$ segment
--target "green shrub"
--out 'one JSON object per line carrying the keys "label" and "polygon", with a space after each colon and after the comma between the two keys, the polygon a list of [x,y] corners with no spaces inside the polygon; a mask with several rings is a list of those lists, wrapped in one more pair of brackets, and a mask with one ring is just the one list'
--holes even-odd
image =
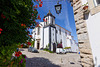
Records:
{"label": "green shrub", "polygon": [[70,49],[72,47],[66,47],[63,49]]}
{"label": "green shrub", "polygon": [[35,41],[30,42],[32,43],[31,46],[34,47],[34,45]]}
{"label": "green shrub", "polygon": [[52,53],[54,52],[49,50],[49,49],[46,48],[42,50],[46,51],[50,53]]}

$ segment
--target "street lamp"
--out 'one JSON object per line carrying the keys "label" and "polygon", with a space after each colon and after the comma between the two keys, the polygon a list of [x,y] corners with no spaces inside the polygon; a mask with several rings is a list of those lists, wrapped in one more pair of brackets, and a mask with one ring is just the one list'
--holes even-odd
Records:
{"label": "street lamp", "polygon": [[55,9],[57,14],[61,13],[61,8],[62,10],[61,4],[59,4],[59,0],[56,6],[55,4]]}

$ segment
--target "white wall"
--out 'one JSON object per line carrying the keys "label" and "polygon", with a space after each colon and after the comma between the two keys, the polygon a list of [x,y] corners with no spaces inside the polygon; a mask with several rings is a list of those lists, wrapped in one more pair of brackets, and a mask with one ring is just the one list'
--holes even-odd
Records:
{"label": "white wall", "polygon": [[87,3],[89,1],[85,0],[81,0],[82,4],[83,5]]}
{"label": "white wall", "polygon": [[77,52],[78,50],[78,46],[72,38],[71,42],[72,40],[71,49],[72,52]]}
{"label": "white wall", "polygon": [[62,39],[62,44],[63,48],[67,47],[67,37],[65,33],[65,31],[68,33],[67,31],[62,28],[61,29],[61,36],[59,31],[60,27],[56,25],[57,35],[57,43],[60,43]]}
{"label": "white wall", "polygon": [[[89,14],[89,16],[87,20],[86,21],[88,32],[90,42],[92,50],[94,62],[96,65],[95,67],[100,67],[100,12],[92,16]],[[97,57],[97,61],[96,59]]]}
{"label": "white wall", "polygon": [[31,40],[33,41],[34,38],[35,40],[35,27],[32,32],[33,33],[32,36],[33,39]]}
{"label": "white wall", "polygon": [[44,29],[44,48],[46,48],[46,45],[50,44],[49,43],[49,27],[45,28]]}
{"label": "white wall", "polygon": [[59,28],[60,27],[56,26],[57,34],[57,43],[61,43],[60,42],[62,38],[60,34],[59,33]]}
{"label": "white wall", "polygon": [[56,39],[55,28],[52,28],[51,26],[51,51],[53,51],[53,43],[56,43]]}
{"label": "white wall", "polygon": [[43,27],[41,27],[40,30],[40,48],[43,48]]}

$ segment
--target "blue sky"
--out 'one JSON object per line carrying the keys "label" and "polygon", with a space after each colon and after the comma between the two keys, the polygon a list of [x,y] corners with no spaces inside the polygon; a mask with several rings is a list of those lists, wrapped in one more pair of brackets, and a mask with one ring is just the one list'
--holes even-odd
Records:
{"label": "blue sky", "polygon": [[[73,38],[77,41],[75,42],[78,42],[76,32],[76,30],[74,18],[73,9],[68,1],[69,0],[64,0],[58,3],[61,4],[62,4],[62,9],[60,14],[58,14],[60,15],[56,14],[55,7],[54,7],[57,3],[58,0],[42,0],[43,2],[43,6],[38,8],[37,7],[38,13],[39,15],[40,13],[41,20],[38,21],[40,22],[44,21],[42,20],[43,18],[49,11],[50,10],[52,14],[56,17],[55,19],[55,23],[66,29],[71,32],[71,35],[75,37]],[[34,3],[35,6],[37,3]]]}

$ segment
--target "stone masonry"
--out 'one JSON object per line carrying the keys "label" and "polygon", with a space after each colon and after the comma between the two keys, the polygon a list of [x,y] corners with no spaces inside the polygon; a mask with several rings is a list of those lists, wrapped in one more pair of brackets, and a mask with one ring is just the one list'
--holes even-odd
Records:
{"label": "stone masonry", "polygon": [[81,61],[82,67],[93,67],[93,60],[91,48],[89,41],[87,29],[86,23],[84,18],[84,14],[85,10],[84,12],[81,0],[72,0],[74,1],[70,0],[71,4],[73,7],[75,21],[77,34],[79,46],[80,52]]}

